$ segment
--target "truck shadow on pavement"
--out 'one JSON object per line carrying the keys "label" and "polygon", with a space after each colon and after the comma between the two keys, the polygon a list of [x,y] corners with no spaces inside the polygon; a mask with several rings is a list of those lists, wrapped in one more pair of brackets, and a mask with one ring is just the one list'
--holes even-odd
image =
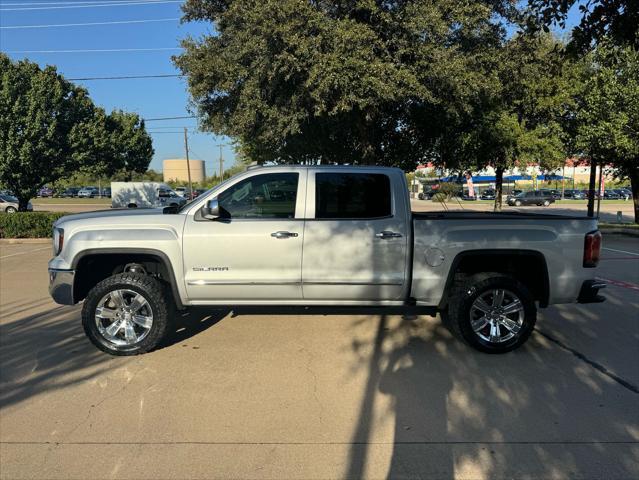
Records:
{"label": "truck shadow on pavement", "polygon": [[424,320],[413,316],[403,316],[399,321],[383,315],[379,317],[374,344],[354,340],[352,348],[355,353],[362,352],[360,367],[367,370],[368,379],[362,399],[348,463],[347,478],[366,477],[366,468],[378,449],[374,435],[379,416],[380,395],[388,396],[392,407],[386,414],[394,417],[394,436],[387,478],[607,478],[635,478],[639,470],[639,457],[637,396],[610,382],[588,366],[575,361],[536,333],[523,348],[505,355],[486,355],[472,350],[454,339],[443,325],[439,324],[424,328]]}

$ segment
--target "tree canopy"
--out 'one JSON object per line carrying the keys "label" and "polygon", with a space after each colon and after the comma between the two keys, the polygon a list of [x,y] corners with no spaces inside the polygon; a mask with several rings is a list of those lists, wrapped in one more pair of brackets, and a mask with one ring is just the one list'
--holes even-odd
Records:
{"label": "tree canopy", "polygon": [[631,47],[617,47],[603,42],[588,58],[591,69],[584,91],[582,108],[578,111],[579,123],[576,140],[578,145],[584,153],[604,165],[611,165],[618,177],[630,179],[634,198],[635,221],[639,224],[639,52]]}
{"label": "tree canopy", "polygon": [[205,128],[235,138],[247,156],[257,161],[354,163],[395,165],[411,170],[418,162],[444,152],[438,145],[440,138],[456,124],[467,124],[473,101],[491,84],[488,72],[496,59],[491,50],[498,47],[504,36],[504,31],[495,19],[498,15],[508,15],[512,6],[510,1],[460,2],[453,0],[394,2],[363,0],[330,2],[301,0],[227,1],[189,0],[184,7],[186,20],[210,21],[215,24],[216,34],[183,41],[185,52],[174,60],[188,79],[190,91]]}
{"label": "tree canopy", "polygon": [[153,154],[151,139],[145,130],[143,121],[136,115],[118,111],[108,114],[94,105],[86,90],[67,81],[51,66],[41,69],[37,64],[27,61],[14,62],[5,55],[0,54],[0,182],[15,193],[20,202],[20,209],[25,210],[29,199],[36,195],[38,188],[80,171],[110,175],[118,171],[145,171]]}
{"label": "tree canopy", "polygon": [[570,42],[569,46],[573,53],[581,54],[588,51],[603,40],[610,40],[619,45],[629,45],[639,48],[639,3],[635,0],[592,0],[584,3],[577,0],[529,0],[528,4],[534,16],[528,18],[537,20],[528,24],[534,31],[541,26],[547,30],[549,25],[555,24],[565,28],[570,9],[577,7],[581,17],[579,23],[572,29]]}

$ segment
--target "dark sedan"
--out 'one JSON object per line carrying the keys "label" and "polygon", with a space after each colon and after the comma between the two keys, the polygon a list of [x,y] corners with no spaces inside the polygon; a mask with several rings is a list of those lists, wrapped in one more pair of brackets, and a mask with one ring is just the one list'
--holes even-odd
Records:
{"label": "dark sedan", "polygon": [[545,194],[541,191],[527,191],[514,196],[509,196],[507,199],[507,204],[511,206],[522,206],[526,205],[547,206],[555,202],[555,198],[551,195]]}

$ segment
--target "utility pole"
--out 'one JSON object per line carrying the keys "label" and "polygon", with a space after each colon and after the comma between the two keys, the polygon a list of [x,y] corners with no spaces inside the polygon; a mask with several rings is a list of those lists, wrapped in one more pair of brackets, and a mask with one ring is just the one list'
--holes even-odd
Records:
{"label": "utility pole", "polygon": [[189,190],[189,200],[193,200],[193,195],[190,166],[189,153],[188,143],[187,130],[187,129],[188,128],[184,127],[184,141],[186,158],[188,178]]}
{"label": "utility pole", "polygon": [[220,184],[223,180],[223,176],[224,170],[223,162],[222,147],[226,145],[224,144],[218,144],[219,149],[220,153],[219,160],[220,164],[219,166],[219,170]]}

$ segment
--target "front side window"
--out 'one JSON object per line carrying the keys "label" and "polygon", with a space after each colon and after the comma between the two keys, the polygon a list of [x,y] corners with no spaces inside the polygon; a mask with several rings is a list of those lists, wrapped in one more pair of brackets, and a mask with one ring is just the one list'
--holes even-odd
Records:
{"label": "front side window", "polygon": [[386,217],[391,216],[391,193],[389,176],[382,174],[358,173],[317,173],[315,177],[316,191],[316,212],[315,217],[319,219],[362,219]]}
{"label": "front side window", "polygon": [[299,173],[272,173],[256,175],[241,181],[219,194],[217,198],[221,213],[224,218],[250,218],[259,219],[282,218],[294,218],[297,194]]}

